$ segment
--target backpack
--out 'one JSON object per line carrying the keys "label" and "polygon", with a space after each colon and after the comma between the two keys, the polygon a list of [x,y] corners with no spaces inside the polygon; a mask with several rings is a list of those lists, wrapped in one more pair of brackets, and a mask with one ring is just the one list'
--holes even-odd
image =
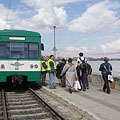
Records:
{"label": "backpack", "polygon": [[59,80],[60,79],[60,75],[62,71],[65,64],[61,63],[60,63],[55,67],[57,68],[56,71],[56,76]]}
{"label": "backpack", "polygon": [[88,64],[88,74],[91,74],[92,72],[92,68],[90,64]]}
{"label": "backpack", "polygon": [[82,71],[86,71],[87,67],[88,69],[88,65],[85,61],[85,57],[83,61],[80,57],[80,59],[82,62],[80,65],[80,67]]}

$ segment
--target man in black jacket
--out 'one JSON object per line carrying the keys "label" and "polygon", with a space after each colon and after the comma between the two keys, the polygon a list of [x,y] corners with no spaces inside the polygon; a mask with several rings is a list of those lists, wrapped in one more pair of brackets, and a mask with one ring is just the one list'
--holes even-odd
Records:
{"label": "man in black jacket", "polygon": [[107,88],[107,93],[110,94],[110,90],[108,78],[108,75],[111,75],[112,67],[110,63],[108,63],[108,58],[106,57],[105,56],[104,61],[106,63],[102,63],[100,66],[99,70],[100,70],[104,80],[103,92],[104,90],[104,93]]}
{"label": "man in black jacket", "polygon": [[[66,80],[64,76],[60,76],[64,66],[65,66],[66,63],[66,60],[65,59],[62,59],[56,67],[56,76],[58,79],[60,79],[60,82],[59,82],[62,87],[65,87],[66,86]],[[61,82],[61,83],[60,82]]]}

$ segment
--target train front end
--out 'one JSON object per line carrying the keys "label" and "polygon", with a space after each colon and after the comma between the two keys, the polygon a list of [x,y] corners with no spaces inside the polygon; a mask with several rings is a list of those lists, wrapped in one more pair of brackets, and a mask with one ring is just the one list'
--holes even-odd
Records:
{"label": "train front end", "polygon": [[8,82],[17,84],[17,83],[21,84],[27,82],[40,81],[41,79],[41,37],[39,33],[30,31],[18,30],[1,30],[0,33],[0,82]]}

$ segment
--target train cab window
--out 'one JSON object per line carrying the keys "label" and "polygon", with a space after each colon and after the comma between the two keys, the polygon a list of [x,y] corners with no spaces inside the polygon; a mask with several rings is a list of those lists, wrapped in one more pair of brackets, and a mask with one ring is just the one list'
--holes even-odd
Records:
{"label": "train cab window", "polygon": [[39,55],[38,52],[39,54],[39,50],[38,43],[33,43],[25,42],[27,43],[23,42],[0,42],[0,58],[11,58],[15,59],[13,58],[19,59],[17,58],[30,59],[37,59]]}
{"label": "train cab window", "polygon": [[4,58],[5,56],[5,50],[6,44],[3,42],[1,42],[0,45],[0,58]]}
{"label": "train cab window", "polygon": [[14,43],[14,42],[10,44],[11,58],[24,58],[24,43]]}
{"label": "train cab window", "polygon": [[29,58],[32,58],[30,59],[34,58],[38,58],[38,44],[36,43],[29,43]]}

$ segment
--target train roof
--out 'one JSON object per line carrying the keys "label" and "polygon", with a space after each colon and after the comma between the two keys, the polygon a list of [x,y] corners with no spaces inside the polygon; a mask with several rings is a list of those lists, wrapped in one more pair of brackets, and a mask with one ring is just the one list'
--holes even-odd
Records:
{"label": "train roof", "polygon": [[4,36],[2,35],[7,36],[27,36],[36,37],[40,37],[41,35],[37,32],[30,31],[22,30],[8,30],[4,29],[6,30],[0,30],[0,36]]}

